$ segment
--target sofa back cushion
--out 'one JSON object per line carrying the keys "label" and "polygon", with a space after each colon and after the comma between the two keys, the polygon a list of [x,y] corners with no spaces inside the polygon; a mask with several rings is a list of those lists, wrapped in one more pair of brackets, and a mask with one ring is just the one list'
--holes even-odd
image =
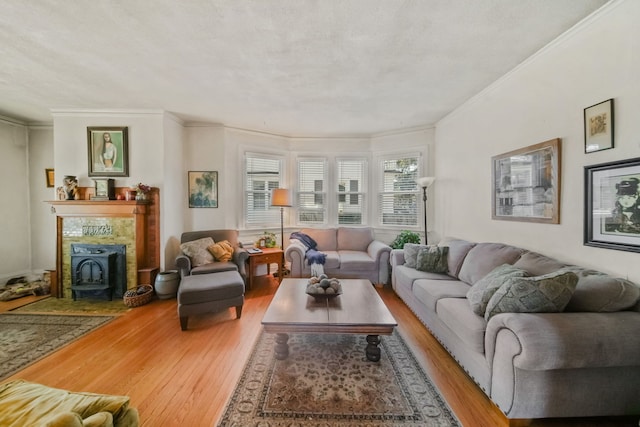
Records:
{"label": "sofa back cushion", "polygon": [[337,233],[335,228],[319,229],[321,228],[305,228],[299,231],[306,234],[312,238],[317,244],[317,250],[322,252],[323,251],[335,251],[338,249],[337,242]]}
{"label": "sofa back cushion", "polygon": [[621,278],[616,278],[597,271],[584,269],[577,267],[572,267],[571,270],[578,275],[578,282],[574,293],[565,310],[575,312],[612,312],[625,310],[633,308],[637,304],[640,297],[640,288],[632,282]]}
{"label": "sofa back cushion", "polygon": [[514,263],[514,267],[516,267],[526,271],[530,276],[537,276],[547,274],[558,270],[568,265],[551,258],[535,252],[526,252]]}
{"label": "sofa back cushion", "polygon": [[499,243],[477,243],[474,247],[470,249],[464,260],[458,276],[459,279],[471,285],[475,283],[497,267],[503,264],[514,264],[521,256],[524,250],[513,246]]}
{"label": "sofa back cushion", "polygon": [[368,246],[374,239],[374,234],[373,229],[368,227],[364,228],[342,227],[337,228],[337,246],[338,250],[367,251]]}
{"label": "sofa back cushion", "polygon": [[448,273],[449,275],[457,278],[464,260],[468,253],[476,244],[475,242],[471,242],[464,240],[447,237],[438,244],[440,246],[445,246],[449,247],[447,259],[448,267]]}
{"label": "sofa back cushion", "polygon": [[216,242],[226,240],[230,243],[232,247],[238,247],[238,239],[239,231],[234,229],[218,229],[216,230],[207,230],[184,232],[181,236],[181,243],[183,243],[208,237],[212,238]]}

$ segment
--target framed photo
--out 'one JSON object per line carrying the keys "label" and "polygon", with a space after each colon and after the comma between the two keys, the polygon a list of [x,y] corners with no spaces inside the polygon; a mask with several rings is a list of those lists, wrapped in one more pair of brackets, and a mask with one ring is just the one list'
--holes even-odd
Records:
{"label": "framed photo", "polygon": [[54,169],[52,168],[46,168],[45,170],[46,184],[47,187],[54,187],[55,185],[54,173]]}
{"label": "framed photo", "polygon": [[522,221],[558,224],[560,220],[561,140],[558,138],[492,157],[492,219],[501,220]]}
{"label": "framed photo", "polygon": [[188,182],[189,208],[218,208],[218,171],[188,171]]}
{"label": "framed photo", "polygon": [[129,177],[128,165],[129,161],[128,156],[128,127],[87,127],[88,153],[88,176],[108,176]]}
{"label": "framed photo", "polygon": [[584,125],[585,153],[589,153],[614,148],[614,103],[612,98],[608,100],[584,109]]}
{"label": "framed photo", "polygon": [[585,174],[584,245],[627,251],[640,252],[640,202],[639,198],[640,182],[640,158],[633,159],[585,166]]}

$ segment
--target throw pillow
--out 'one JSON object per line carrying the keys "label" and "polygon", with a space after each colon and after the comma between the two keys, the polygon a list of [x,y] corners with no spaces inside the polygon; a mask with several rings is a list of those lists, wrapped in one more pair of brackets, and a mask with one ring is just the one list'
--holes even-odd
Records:
{"label": "throw pillow", "polygon": [[405,266],[411,268],[416,268],[417,262],[417,255],[420,249],[427,248],[427,245],[422,245],[410,243],[405,243],[403,250],[404,249]]}
{"label": "throw pillow", "polygon": [[471,286],[466,295],[469,303],[474,313],[480,316],[484,316],[485,314],[488,302],[498,289],[504,284],[507,279],[514,277],[526,277],[527,273],[523,270],[515,267],[509,264],[504,264],[497,267],[481,279]]}
{"label": "throw pillow", "polygon": [[229,241],[225,240],[214,244],[208,247],[209,252],[213,255],[216,261],[223,262],[227,262],[231,260],[234,251]]}
{"label": "throw pillow", "polygon": [[487,321],[496,314],[509,312],[524,313],[562,312],[570,300],[579,279],[575,273],[562,269],[555,272],[540,276],[532,277],[514,277],[507,280],[495,293],[488,302],[485,317]]}
{"label": "throw pillow", "polygon": [[421,249],[418,251],[416,259],[416,269],[427,272],[445,274],[448,272],[448,264],[447,257],[449,248],[446,246],[438,246],[432,245]]}
{"label": "throw pillow", "polygon": [[214,258],[207,248],[215,243],[213,239],[208,237],[182,243],[180,247],[183,253],[191,259],[192,267],[195,267],[213,262]]}

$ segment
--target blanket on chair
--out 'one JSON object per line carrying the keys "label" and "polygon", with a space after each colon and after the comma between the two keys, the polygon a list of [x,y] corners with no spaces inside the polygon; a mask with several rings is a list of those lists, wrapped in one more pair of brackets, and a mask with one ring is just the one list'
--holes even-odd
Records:
{"label": "blanket on chair", "polygon": [[316,250],[318,244],[311,237],[306,234],[299,232],[295,232],[291,234],[290,239],[296,240],[302,244],[305,248],[305,259],[310,266],[312,275],[318,277],[324,273],[323,265],[325,264],[327,255]]}

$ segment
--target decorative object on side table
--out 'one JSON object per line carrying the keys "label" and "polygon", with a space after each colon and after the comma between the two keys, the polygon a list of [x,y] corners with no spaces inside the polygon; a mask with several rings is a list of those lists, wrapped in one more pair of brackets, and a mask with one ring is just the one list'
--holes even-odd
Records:
{"label": "decorative object on side table", "polygon": [[585,153],[589,153],[614,148],[614,104],[612,98],[584,109],[584,129]]}
{"label": "decorative object on side table", "polygon": [[342,286],[338,279],[334,278],[329,278],[325,273],[317,277],[314,276],[309,279],[306,289],[306,293],[316,299],[316,300],[332,298],[342,294]]}

